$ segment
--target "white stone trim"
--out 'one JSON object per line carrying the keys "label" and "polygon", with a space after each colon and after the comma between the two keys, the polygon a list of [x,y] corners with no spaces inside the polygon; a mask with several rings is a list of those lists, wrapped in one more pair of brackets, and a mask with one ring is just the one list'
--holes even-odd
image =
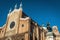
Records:
{"label": "white stone trim", "polygon": [[27,17],[25,18],[20,18],[20,20],[27,20],[31,18]]}

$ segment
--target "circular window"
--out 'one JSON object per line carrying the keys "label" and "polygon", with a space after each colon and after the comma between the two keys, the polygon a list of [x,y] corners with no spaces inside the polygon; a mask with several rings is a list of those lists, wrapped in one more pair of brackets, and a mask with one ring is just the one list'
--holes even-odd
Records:
{"label": "circular window", "polygon": [[13,22],[15,21],[11,22],[10,27],[11,29],[15,26],[15,22]]}

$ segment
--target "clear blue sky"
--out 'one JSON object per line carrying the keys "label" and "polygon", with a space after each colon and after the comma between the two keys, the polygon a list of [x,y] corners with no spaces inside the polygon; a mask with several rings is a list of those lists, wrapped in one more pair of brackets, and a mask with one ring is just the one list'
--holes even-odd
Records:
{"label": "clear blue sky", "polygon": [[[46,27],[46,23],[49,22],[50,22],[51,28],[53,25],[57,25],[60,30],[60,0],[24,0],[22,1],[23,5],[23,13],[24,11],[26,15],[27,14],[29,16],[40,25],[45,24]],[[0,0],[0,26],[2,26],[6,23],[7,15],[8,13],[10,8],[12,8],[12,10],[13,10],[16,3],[17,3],[18,7],[16,8],[19,8],[20,0]]]}

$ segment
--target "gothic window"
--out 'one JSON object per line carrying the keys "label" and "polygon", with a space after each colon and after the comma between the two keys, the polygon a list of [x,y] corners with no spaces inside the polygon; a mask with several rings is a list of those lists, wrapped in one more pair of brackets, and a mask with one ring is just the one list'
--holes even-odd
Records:
{"label": "gothic window", "polygon": [[15,25],[15,22],[13,20],[10,25],[11,30]]}
{"label": "gothic window", "polygon": [[24,24],[22,24],[22,27],[24,27]]}

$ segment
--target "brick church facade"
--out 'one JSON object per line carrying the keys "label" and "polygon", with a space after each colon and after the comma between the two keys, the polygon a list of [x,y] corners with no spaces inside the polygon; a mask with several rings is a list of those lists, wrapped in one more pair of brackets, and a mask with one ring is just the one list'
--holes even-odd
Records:
{"label": "brick church facade", "polygon": [[39,24],[37,23],[23,12],[22,9],[22,8],[21,4],[19,9],[16,9],[16,8],[11,12],[10,13],[11,9],[9,12],[6,23],[3,27],[0,28],[0,40],[60,40],[60,35],[58,30],[56,26],[55,25],[52,29],[54,30],[50,31],[48,30],[51,30],[49,25],[48,23],[47,28],[37,25]]}

